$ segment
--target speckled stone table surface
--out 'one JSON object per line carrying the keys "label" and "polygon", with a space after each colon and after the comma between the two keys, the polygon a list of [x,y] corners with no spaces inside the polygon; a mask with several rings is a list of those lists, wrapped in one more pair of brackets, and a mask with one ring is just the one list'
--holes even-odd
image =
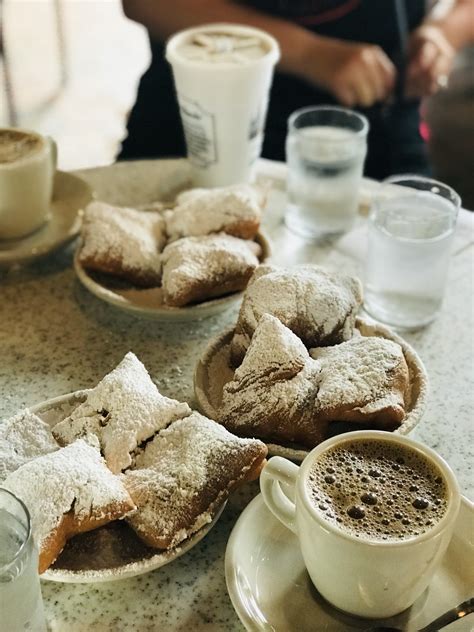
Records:
{"label": "speckled stone table surface", "polygon": [[[0,274],[0,418],[7,417],[20,408],[75,390],[93,386],[131,350],[139,355],[163,394],[193,403],[192,375],[195,364],[209,340],[235,321],[238,305],[211,319],[189,323],[166,324],[132,317],[95,298],[81,286],[72,270],[73,245],[43,261]],[[259,489],[255,483],[233,496],[216,526],[194,549],[165,567],[139,577],[102,584],[63,584],[43,582],[42,587],[50,630],[63,632],[177,630],[235,631],[243,629],[227,595],[224,573],[224,554],[228,536],[242,508]],[[424,360],[430,379],[430,399],[424,418],[413,432],[414,437],[437,450],[451,464],[467,497],[474,499],[472,464],[474,392],[473,383],[473,275],[474,239],[472,218],[463,212],[450,269],[447,292],[443,307],[434,323],[422,331],[404,335]],[[274,263],[319,262],[331,268],[362,272],[364,220],[352,236],[317,248],[288,233],[281,222],[285,202],[281,179],[282,168],[262,162],[260,180],[272,184],[263,228],[272,240]],[[99,198],[122,204],[138,204],[169,197],[188,184],[189,174],[183,161],[151,161],[121,164],[79,172],[91,184]]]}

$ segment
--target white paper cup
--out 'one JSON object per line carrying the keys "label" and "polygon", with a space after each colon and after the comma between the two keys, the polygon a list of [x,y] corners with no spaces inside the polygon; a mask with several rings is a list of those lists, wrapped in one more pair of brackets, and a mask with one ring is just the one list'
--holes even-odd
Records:
{"label": "white paper cup", "polygon": [[[196,185],[208,187],[224,186],[252,180],[253,167],[261,151],[269,93],[274,67],[280,56],[279,47],[275,39],[263,31],[245,26],[230,24],[210,24],[178,32],[167,42],[166,57],[171,65],[185,134],[188,158],[194,169]],[[258,58],[246,59],[238,54],[232,60],[229,55],[219,61],[218,54],[212,56],[212,60],[190,59],[183,53],[183,47],[195,37],[204,34],[218,35],[240,38],[255,38],[266,51]]]}
{"label": "white paper cup", "polygon": [[[370,618],[383,618],[395,615],[410,607],[428,586],[449,544],[460,505],[460,493],[458,484],[451,470],[442,458],[429,448],[406,437],[379,431],[355,431],[328,439],[310,452],[300,467],[280,457],[270,459],[260,476],[260,488],[266,505],[283,524],[297,535],[306,567],[313,583],[323,597],[339,609],[355,615]],[[313,466],[318,467],[318,460],[329,450],[340,444],[356,442],[361,440],[366,442],[387,442],[409,452],[418,454],[433,466],[445,483],[447,503],[445,514],[426,531],[397,540],[389,538],[385,541],[368,536],[358,537],[345,528],[326,518],[323,511],[318,511],[310,497],[307,483]],[[344,484],[342,492],[349,498],[348,503],[360,502],[351,498],[350,491]],[[282,491],[281,483],[287,484],[292,491],[289,496]],[[335,476],[339,477],[341,472],[334,468]],[[348,464],[338,466],[343,472]],[[411,502],[411,498],[404,498],[404,502]],[[375,479],[366,484],[371,486]]]}
{"label": "white paper cup", "polygon": [[54,175],[56,168],[57,152],[56,145],[52,139],[32,131],[15,128],[0,128],[0,135],[17,135],[20,143],[22,137],[31,139],[35,143],[31,150],[9,161],[0,161],[0,239],[11,239],[20,238],[31,233],[43,225],[47,220],[50,214]]}

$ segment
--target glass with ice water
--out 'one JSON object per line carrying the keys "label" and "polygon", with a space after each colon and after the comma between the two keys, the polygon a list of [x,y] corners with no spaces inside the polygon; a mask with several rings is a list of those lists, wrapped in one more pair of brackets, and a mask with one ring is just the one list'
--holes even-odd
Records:
{"label": "glass with ice water", "polygon": [[33,543],[29,513],[24,504],[9,491],[0,488],[0,629],[10,632],[46,632],[46,627],[38,571],[38,554]]}
{"label": "glass with ice water", "polygon": [[286,145],[286,154],[288,170],[287,190],[288,196],[288,206],[284,221],[289,229],[305,238],[318,239],[327,235],[345,232],[351,227],[357,214],[359,190],[367,148],[367,136],[369,125],[365,117],[349,109],[327,106],[300,109],[293,113],[289,118]]}
{"label": "glass with ice water", "polygon": [[461,199],[450,187],[434,180],[419,176],[403,175],[389,178],[384,183],[372,206],[369,218],[368,239],[368,251],[365,274],[365,310],[375,319],[401,329],[411,330],[425,326],[434,319],[441,306],[445,288],[452,243]]}

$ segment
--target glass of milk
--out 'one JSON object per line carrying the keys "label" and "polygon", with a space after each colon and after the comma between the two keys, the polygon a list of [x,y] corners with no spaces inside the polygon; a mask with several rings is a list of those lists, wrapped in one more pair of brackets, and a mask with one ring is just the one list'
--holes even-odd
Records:
{"label": "glass of milk", "polygon": [[343,233],[351,227],[357,214],[359,190],[367,148],[367,136],[369,125],[365,117],[351,110],[338,107],[323,106],[299,109],[289,117],[286,150],[288,173],[287,184],[288,204],[285,220],[287,227],[294,232],[306,238],[317,239],[330,234]]}
{"label": "glass of milk", "polygon": [[461,202],[459,195],[448,186],[434,180],[414,175],[392,176],[384,182],[379,193],[374,200],[369,217],[368,238],[368,249],[365,273],[365,291],[364,308],[375,319],[400,329],[413,330],[425,326],[433,320],[440,309],[445,289],[451,251],[457,217]]}
{"label": "glass of milk", "polygon": [[33,632],[46,632],[46,627],[38,571],[38,554],[33,542],[31,528],[29,512],[25,506],[18,498],[8,491],[0,488],[0,628],[5,631],[14,632],[29,630]]}

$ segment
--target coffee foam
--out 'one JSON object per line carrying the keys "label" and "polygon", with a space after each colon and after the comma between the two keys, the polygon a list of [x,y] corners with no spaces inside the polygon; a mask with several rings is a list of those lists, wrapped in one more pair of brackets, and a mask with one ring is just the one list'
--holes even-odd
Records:
{"label": "coffee foam", "polygon": [[244,64],[262,58],[269,52],[269,48],[263,40],[256,36],[240,35],[229,30],[217,29],[213,31],[207,29],[201,33],[195,33],[177,47],[176,51],[179,56],[188,61],[204,62],[211,64],[229,63],[237,65]]}
{"label": "coffee foam", "polygon": [[22,159],[39,150],[42,145],[41,137],[18,130],[0,130],[0,164],[5,164],[12,163],[18,160]]}
{"label": "coffee foam", "polygon": [[446,481],[438,467],[422,455],[406,446],[381,440],[357,440],[340,444],[323,453],[311,467],[306,484],[313,506],[322,517],[347,533],[365,540],[378,541],[399,541],[413,538],[431,530],[446,514],[448,493]]}

